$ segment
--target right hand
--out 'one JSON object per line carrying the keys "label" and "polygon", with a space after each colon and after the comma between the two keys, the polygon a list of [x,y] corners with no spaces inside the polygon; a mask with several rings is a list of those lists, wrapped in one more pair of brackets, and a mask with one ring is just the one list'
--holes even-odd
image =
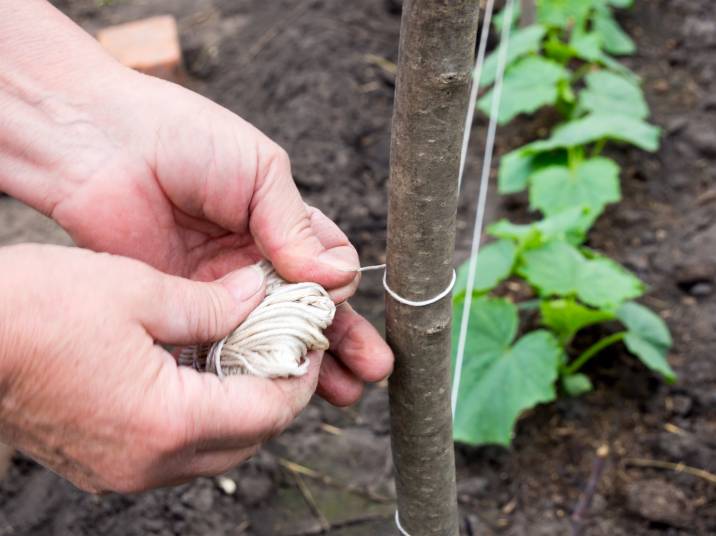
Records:
{"label": "right hand", "polygon": [[85,490],[131,492],[183,482],[197,476],[221,474],[250,456],[262,442],[282,430],[308,402],[316,386],[321,361],[319,352],[311,356],[310,372],[301,378],[270,380],[248,376],[234,376],[221,381],[217,377],[180,366],[158,342],[181,345],[217,340],[230,332],[260,302],[266,291],[262,276],[251,266],[234,272],[213,283],[196,282],[164,274],[140,262],[121,257],[56,246],[23,245],[0,249],[0,440],[23,451]]}

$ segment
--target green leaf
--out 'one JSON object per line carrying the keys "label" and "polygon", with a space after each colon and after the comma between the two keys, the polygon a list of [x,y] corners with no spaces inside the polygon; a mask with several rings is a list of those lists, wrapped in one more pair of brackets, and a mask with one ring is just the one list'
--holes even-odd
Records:
{"label": "green leaf", "polygon": [[601,60],[603,54],[602,47],[602,39],[601,35],[594,32],[574,32],[571,38],[570,43],[574,55],[588,62],[596,62]]}
{"label": "green leaf", "polygon": [[626,300],[632,299],[641,296],[645,290],[645,286],[637,277],[617,263],[607,258],[586,260],[581,271],[577,286],[577,296],[585,303],[600,308],[617,307]]}
{"label": "green leaf", "polygon": [[591,114],[583,118],[568,122],[555,129],[551,137],[545,140],[534,142],[522,147],[523,156],[563,148],[575,147],[607,139],[629,143],[647,151],[653,152],[658,149],[661,129],[636,118],[627,116],[600,113],[598,114]]}
{"label": "green leaf", "polygon": [[593,386],[590,379],[585,375],[581,373],[577,373],[561,377],[561,383],[564,390],[568,395],[575,397],[584,394],[593,390]]}
{"label": "green leaf", "polygon": [[[558,97],[558,82],[569,79],[570,73],[558,63],[538,56],[529,56],[514,63],[505,74],[499,111],[497,116],[499,125],[506,123],[521,113],[532,113],[543,106],[555,103]],[[485,94],[478,102],[478,106],[486,115],[490,115],[493,102],[494,88]]]}
{"label": "green leaf", "polygon": [[521,256],[521,263],[516,271],[538,290],[541,296],[575,296],[588,305],[598,308],[615,308],[625,301],[640,296],[644,291],[644,287],[640,280],[618,264],[604,257],[587,259],[573,246],[561,241],[553,241],[536,248],[525,251]]}
{"label": "green leaf", "polygon": [[[517,248],[511,240],[499,240],[483,246],[480,250],[477,261],[474,290],[481,293],[491,290],[511,274],[516,258]],[[458,268],[456,281],[453,293],[454,299],[458,299],[463,296],[467,287],[469,264],[469,259]]]}
{"label": "green leaf", "polygon": [[671,383],[676,381],[676,375],[667,360],[668,352],[672,345],[672,339],[667,326],[661,318],[649,309],[635,302],[629,302],[622,305],[617,311],[618,319],[629,329],[623,341],[628,349],[642,361],[647,367],[661,375],[665,380]]}
{"label": "green leaf", "polygon": [[558,339],[563,346],[569,344],[577,332],[586,327],[596,324],[609,321],[615,319],[615,315],[611,310],[593,309],[585,306],[570,298],[571,299],[542,300],[540,304],[542,323],[556,334]]}
{"label": "green leaf", "polygon": [[585,78],[587,87],[580,93],[579,101],[580,109],[597,114],[611,114],[631,116],[640,119],[645,119],[649,114],[649,109],[641,89],[635,81],[605,70],[590,72]]}
{"label": "green leaf", "polygon": [[531,285],[537,288],[542,296],[567,296],[576,294],[578,275],[584,259],[577,249],[564,242],[556,240],[536,248],[525,251],[522,256],[522,264],[518,269],[518,273],[524,277]]}
{"label": "green leaf", "polygon": [[592,0],[540,0],[538,3],[538,19],[540,23],[559,28],[567,28],[576,24],[585,19],[592,7]]}
{"label": "green leaf", "polygon": [[579,245],[585,240],[587,231],[593,219],[589,208],[577,206],[530,224],[515,224],[503,219],[489,226],[487,232],[493,236],[505,239],[510,239],[518,243],[520,248],[533,248],[555,239],[564,240],[574,245]]}
{"label": "green leaf", "polygon": [[524,150],[530,146],[523,146],[503,156],[500,161],[498,180],[498,191],[502,194],[516,193],[524,190],[527,186],[531,175],[538,170],[550,165],[559,165],[567,163],[567,154],[563,151],[536,153],[528,153]]}
{"label": "green leaf", "polygon": [[636,47],[632,39],[624,31],[619,25],[609,9],[599,9],[594,12],[593,23],[594,31],[600,35],[603,45],[604,50],[612,54],[619,55],[625,55],[632,54],[636,51]]}
{"label": "green leaf", "polygon": [[618,8],[628,8],[633,6],[633,1],[635,0],[608,0],[608,3]]}
{"label": "green leaf", "polygon": [[555,34],[550,34],[548,38],[543,45],[544,54],[548,57],[561,63],[565,64],[577,55],[573,46],[564,42]]}
{"label": "green leaf", "polygon": [[[506,67],[510,66],[514,62],[518,59],[531,53],[539,52],[542,39],[547,31],[544,27],[538,25],[534,25],[514,31],[508,45]],[[499,47],[484,60],[480,82],[483,87],[493,83],[496,77],[499,51]]]}
{"label": "green leaf", "polygon": [[578,245],[584,242],[588,230],[595,218],[590,208],[586,206],[575,206],[537,222],[536,225],[542,235],[543,243],[556,239],[564,240],[573,245]]}
{"label": "green leaf", "polygon": [[[470,330],[467,342],[454,426],[454,436],[456,440],[474,445],[483,444],[509,445],[515,423],[522,412],[538,404],[554,400],[556,396],[554,387],[560,362],[561,350],[555,338],[548,332],[543,330],[533,331],[513,344],[518,324],[517,308],[509,300],[481,298],[474,302],[470,314]],[[460,306],[455,306],[454,337],[459,329]]]}
{"label": "green leaf", "polygon": [[[506,18],[506,10],[504,9],[497,14],[493,17],[493,24],[495,28],[496,32],[501,32],[504,23]],[[520,20],[521,12],[521,6],[519,3],[515,3],[513,7],[513,14],[511,24],[514,27],[518,25]]]}
{"label": "green leaf", "polygon": [[582,162],[573,168],[565,166],[551,166],[543,169],[533,174],[531,179],[530,198],[530,204],[532,208],[541,210],[545,215],[550,216],[572,207],[587,206],[595,218],[601,213],[606,205],[620,200],[619,167],[614,161],[603,157],[597,157]]}

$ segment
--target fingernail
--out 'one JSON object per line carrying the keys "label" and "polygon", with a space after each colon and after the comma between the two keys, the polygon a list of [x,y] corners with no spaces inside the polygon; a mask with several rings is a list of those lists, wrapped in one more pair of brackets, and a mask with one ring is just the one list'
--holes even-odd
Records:
{"label": "fingernail", "polygon": [[335,269],[346,272],[354,272],[358,270],[359,266],[356,262],[355,256],[347,249],[333,249],[320,254],[318,257],[319,262],[330,266]]}
{"label": "fingernail", "polygon": [[264,277],[264,272],[257,266],[253,265],[228,274],[221,279],[221,283],[228,289],[236,301],[241,302],[245,301],[253,296],[263,287]]}

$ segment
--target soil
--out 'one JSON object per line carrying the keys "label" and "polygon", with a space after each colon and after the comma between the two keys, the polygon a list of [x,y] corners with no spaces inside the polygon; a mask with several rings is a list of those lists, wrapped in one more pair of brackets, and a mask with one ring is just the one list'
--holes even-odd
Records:
{"label": "soil", "polygon": [[[655,121],[665,129],[662,149],[655,155],[629,149],[613,151],[623,167],[624,202],[609,209],[592,234],[590,243],[632,268],[651,288],[643,301],[658,311],[671,327],[675,342],[670,361],[680,376],[675,386],[664,385],[618,347],[587,369],[597,388],[590,394],[537,408],[521,420],[511,449],[457,447],[460,504],[465,535],[653,535],[703,535],[716,533],[716,485],[704,478],[652,462],[671,462],[716,472],[716,198],[716,22],[710,0],[637,0],[635,9],[619,17],[638,44],[639,53],[625,61],[642,76]],[[89,30],[158,13],[173,13],[179,21],[188,74],[186,84],[244,116],[282,144],[292,156],[295,178],[309,203],[319,206],[349,234],[366,265],[383,261],[390,120],[401,1],[253,0],[55,0],[59,7]],[[336,536],[394,534],[392,469],[389,448],[386,386],[377,385],[354,408],[336,409],[316,399],[286,433],[269,443],[261,454],[222,479],[200,479],[189,485],[132,496],[89,496],[18,454],[0,488],[0,535],[304,535],[324,533]],[[71,243],[53,224],[10,198],[0,199],[0,244],[26,241]],[[477,118],[461,209],[457,261],[466,257],[485,121]],[[544,132],[550,118],[542,115],[517,121],[499,132],[497,153],[502,153]],[[383,304],[379,276],[368,274],[354,303],[380,326]],[[528,217],[524,196],[492,199],[490,219],[506,216],[518,220]],[[571,515],[591,478],[597,489],[574,533]],[[602,463],[596,450],[606,443],[610,454]]]}

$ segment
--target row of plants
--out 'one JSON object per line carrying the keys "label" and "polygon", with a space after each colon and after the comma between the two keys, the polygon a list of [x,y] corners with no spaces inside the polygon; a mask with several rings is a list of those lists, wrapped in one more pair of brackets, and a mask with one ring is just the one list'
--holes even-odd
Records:
{"label": "row of plants", "polygon": [[[517,29],[519,13],[509,22],[501,12],[494,21],[498,28],[507,23],[515,25],[509,45],[498,119],[500,124],[550,106],[562,117],[547,138],[528,143],[501,157],[497,187],[502,195],[527,191],[530,209],[540,218],[528,224],[517,224],[502,219],[486,229],[494,240],[480,249],[462,379],[454,425],[455,440],[475,445],[492,443],[510,445],[516,420],[527,408],[555,400],[560,393],[575,396],[592,390],[592,383],[582,368],[608,346],[621,343],[647,367],[672,383],[676,378],[666,359],[672,341],[668,329],[659,316],[634,300],[642,296],[647,288],[635,275],[605,255],[585,245],[589,231],[607,205],[621,201],[619,164],[602,153],[612,143],[630,144],[651,153],[659,148],[660,129],[646,121],[650,113],[637,76],[613,57],[633,53],[636,45],[615,20],[613,8],[630,8],[633,0],[537,0],[537,24]],[[479,109],[489,115],[497,69],[497,50],[485,60],[481,83],[486,90],[478,102]],[[454,353],[467,286],[467,262],[460,268],[454,299]],[[575,339],[582,329],[604,323],[607,335],[586,347]],[[518,302],[506,296],[504,281],[529,289],[529,297]]]}

